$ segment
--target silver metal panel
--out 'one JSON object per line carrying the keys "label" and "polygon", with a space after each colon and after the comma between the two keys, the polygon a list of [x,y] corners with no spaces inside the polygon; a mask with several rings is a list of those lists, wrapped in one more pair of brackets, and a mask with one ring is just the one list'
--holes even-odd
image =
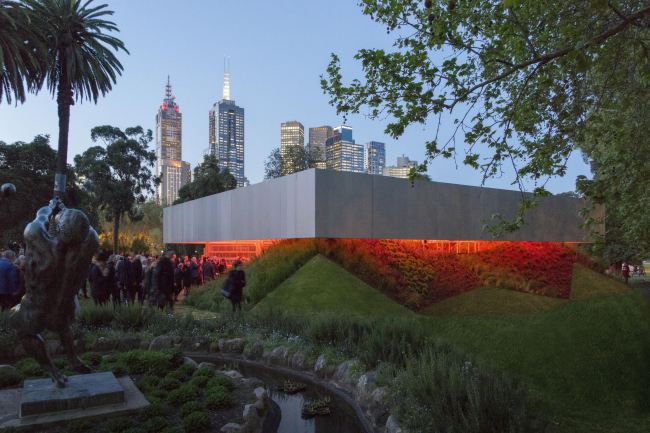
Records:
{"label": "silver metal panel", "polygon": [[[490,217],[498,212],[511,218],[516,216],[519,201],[522,196],[520,192],[434,182],[418,181],[412,186],[408,180],[361,174],[313,169],[243,188],[218,194],[164,209],[164,242],[170,243],[320,237],[347,238],[470,240],[494,240],[482,230],[483,222],[496,223]],[[526,215],[527,225],[517,232],[504,236],[501,240],[577,242],[585,241],[585,231],[577,227],[583,222],[577,213],[585,206],[582,199],[559,196],[553,196],[542,200],[540,206]],[[600,205],[594,215],[603,217],[605,208]]]}

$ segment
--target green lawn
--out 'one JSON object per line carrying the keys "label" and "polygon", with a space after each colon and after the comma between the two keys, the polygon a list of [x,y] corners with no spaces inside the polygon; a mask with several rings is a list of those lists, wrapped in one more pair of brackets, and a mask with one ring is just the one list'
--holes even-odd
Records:
{"label": "green lawn", "polygon": [[252,311],[267,308],[292,314],[300,315],[333,312],[344,315],[414,316],[412,312],[368,285],[338,265],[321,255],[317,255],[276,289],[269,293]]}
{"label": "green lawn", "polygon": [[575,263],[572,277],[571,300],[582,300],[591,298],[616,294],[628,293],[632,290],[620,282],[590,270],[578,264]]}

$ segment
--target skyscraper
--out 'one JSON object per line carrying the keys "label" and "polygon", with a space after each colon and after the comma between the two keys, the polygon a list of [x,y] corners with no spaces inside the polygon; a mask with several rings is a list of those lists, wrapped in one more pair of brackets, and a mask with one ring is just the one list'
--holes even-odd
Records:
{"label": "skyscraper", "polygon": [[385,147],[385,143],[371,141],[364,144],[364,172],[368,174],[379,175],[383,175],[383,169],[386,164]]}
{"label": "skyscraper", "polygon": [[237,181],[237,187],[242,187],[248,184],[244,174],[244,108],[237,106],[234,100],[230,100],[229,72],[224,72],[223,98],[219,102],[215,103],[209,113],[209,143],[210,153],[218,159],[220,170],[228,169]]}
{"label": "skyscraper", "polygon": [[315,168],[323,169],[327,168],[326,157],[326,143],[327,139],[333,136],[333,128],[330,126],[323,126],[319,127],[309,128],[309,145],[311,154],[317,156],[317,160],[315,164]]}
{"label": "skyscraper", "polygon": [[342,171],[347,171],[360,173],[364,173],[364,168],[363,145],[355,143],[352,137],[352,127],[346,126],[340,126],[333,129],[333,136],[327,139],[326,144],[326,153],[327,169]]}
{"label": "skyscraper", "polygon": [[295,165],[296,161],[295,160],[296,156],[301,154],[295,152],[296,148],[302,147],[304,150],[304,127],[299,121],[291,121],[281,124],[281,156],[282,160],[281,173],[283,175],[291,174],[301,169]]}
{"label": "skyscraper", "polygon": [[401,178],[409,178],[411,168],[417,167],[418,165],[417,161],[413,161],[403,155],[401,157],[397,157],[397,166],[389,166],[383,168],[383,175],[386,176]]}
{"label": "skyscraper", "polygon": [[179,110],[179,106],[175,102],[175,98],[172,94],[172,88],[168,77],[165,98],[156,115],[156,174],[162,178],[157,190],[157,202],[170,204],[178,198],[178,191],[182,186],[191,181],[189,163],[182,161],[182,115]]}

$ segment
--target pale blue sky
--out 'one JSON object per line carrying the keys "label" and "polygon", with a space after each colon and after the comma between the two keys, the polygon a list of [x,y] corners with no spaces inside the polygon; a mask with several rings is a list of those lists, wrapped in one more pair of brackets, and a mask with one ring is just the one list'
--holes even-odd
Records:
{"label": "pale blue sky", "polygon": [[[325,73],[332,52],[338,54],[342,61],[344,79],[361,78],[361,69],[352,56],[361,48],[390,48],[395,35],[387,35],[385,29],[362,14],[355,0],[296,0],[252,1],[194,0],[180,1],[158,0],[98,0],[97,4],[107,3],[115,13],[112,18],[121,31],[118,35],[132,55],[117,53],[125,71],[111,92],[96,105],[87,101],[72,107],[68,161],[91,145],[90,128],[106,124],[124,128],[137,125],[154,130],[156,111],[163,100],[167,74],[171,77],[174,95],[183,115],[183,159],[195,166],[208,146],[208,112],[222,96],[224,56],[230,56],[231,98],[245,109],[245,174],[252,183],[261,182],[264,174],[263,161],[280,142],[280,123],[296,119],[304,125],[306,134],[309,127],[325,125],[337,126],[343,123],[320,88],[320,75]],[[56,147],[58,124],[56,103],[48,93],[43,92],[37,96],[30,95],[26,103],[17,107],[5,103],[0,106],[0,141],[30,141],[36,134],[50,134],[52,146]],[[424,143],[435,133],[435,124],[411,126],[398,141],[382,133],[387,121],[372,121],[358,114],[348,117],[347,125],[354,127],[354,140],[363,143],[371,140],[386,142],[388,165],[395,165],[397,156],[404,154],[417,161],[424,160]],[[472,169],[441,159],[428,168],[434,181],[480,185],[481,175]],[[571,159],[567,177],[550,181],[548,188],[555,193],[574,189],[576,175],[590,173],[577,151]],[[489,182],[487,186],[511,189],[512,175]]]}

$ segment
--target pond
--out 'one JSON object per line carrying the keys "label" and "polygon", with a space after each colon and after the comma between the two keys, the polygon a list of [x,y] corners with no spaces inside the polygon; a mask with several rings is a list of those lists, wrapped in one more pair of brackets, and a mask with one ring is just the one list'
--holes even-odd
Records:
{"label": "pond", "polygon": [[[263,433],[366,433],[365,428],[357,416],[355,409],[348,404],[344,399],[321,385],[264,367],[243,362],[237,362],[239,371],[246,377],[254,377],[263,381],[271,398],[277,404],[273,404],[274,413],[269,414],[263,428]],[[309,419],[302,419],[301,411],[305,401],[323,398],[328,395],[331,399],[329,416],[319,416]],[[277,387],[283,384],[285,380],[307,383],[307,387],[305,391],[290,395],[277,391]],[[208,356],[194,356],[193,359],[197,362],[211,362],[221,364],[221,360]]]}

